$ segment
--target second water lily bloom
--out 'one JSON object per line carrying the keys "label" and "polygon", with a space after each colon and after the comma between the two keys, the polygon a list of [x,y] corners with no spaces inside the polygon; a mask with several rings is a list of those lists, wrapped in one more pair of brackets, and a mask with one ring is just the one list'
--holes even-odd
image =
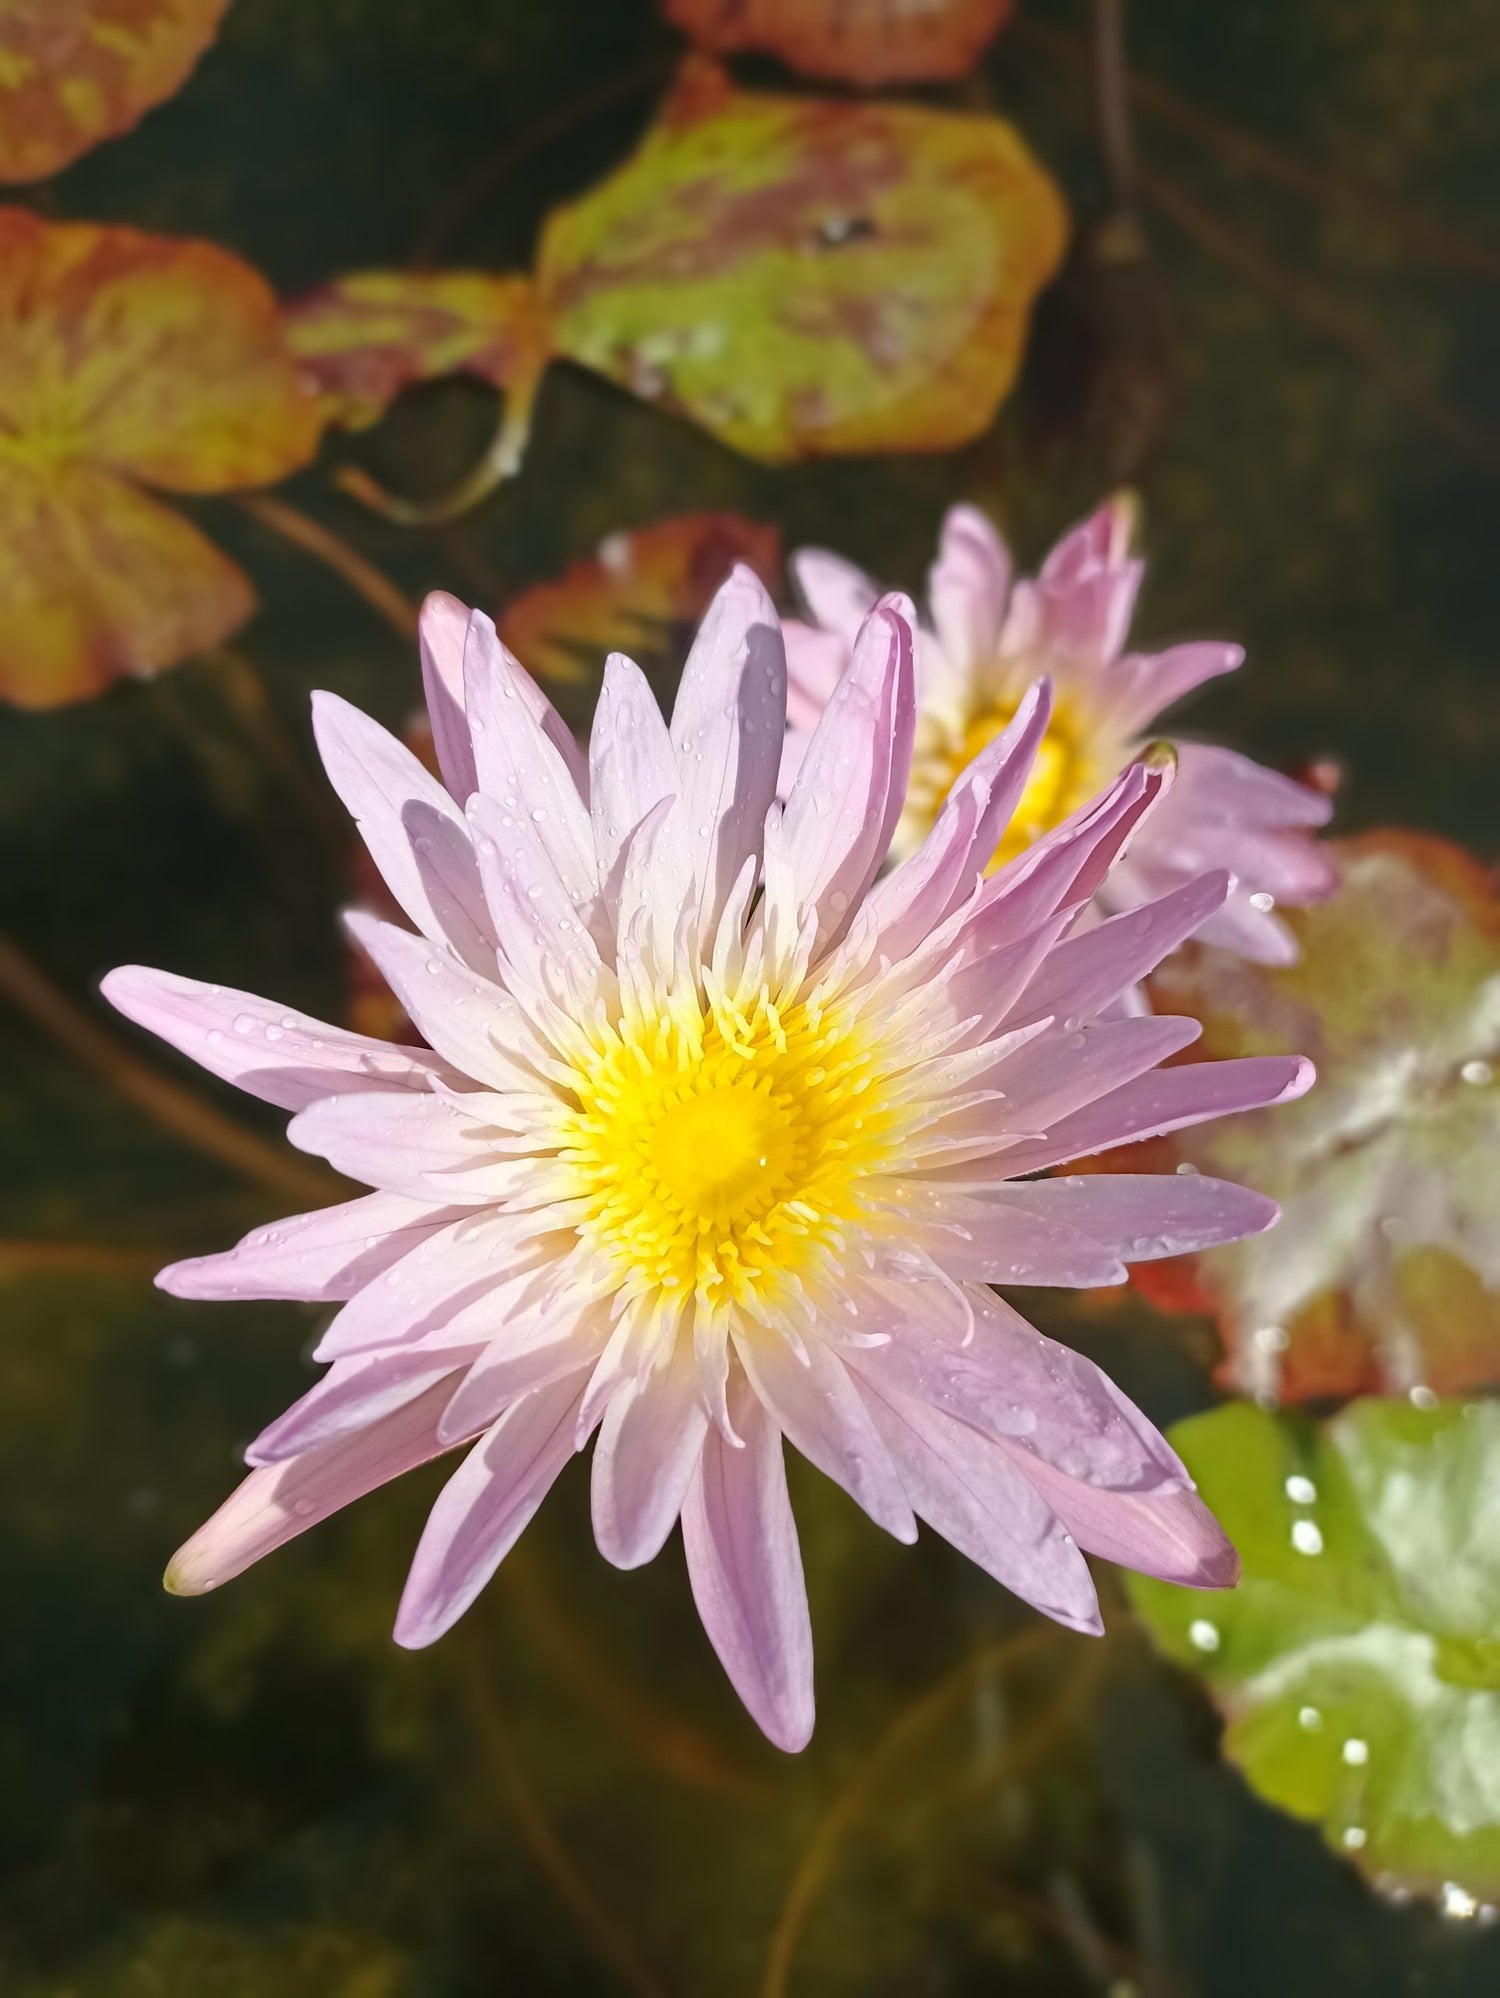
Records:
{"label": "second water lily bloom", "polygon": [[[1011,555],[987,518],[972,506],[956,506],[946,517],[929,587],[928,622],[917,634],[915,755],[909,795],[892,844],[897,858],[916,850],[960,774],[1010,720],[1028,691],[1046,676],[1053,686],[1053,713],[1026,788],[991,860],[1003,863],[1064,820],[1140,753],[1159,715],[1204,682],[1241,665],[1242,649],[1220,641],[1191,641],[1150,654],[1124,650],[1144,564],[1129,549],[1134,506],[1121,495],[1060,540],[1034,579],[1014,579]],[[1295,942],[1273,909],[1324,899],[1336,885],[1332,864],[1311,835],[1332,813],[1329,798],[1226,748],[1186,740],[1177,744],[1178,780],[1101,888],[1101,906],[1115,910],[1149,901],[1212,867],[1231,873],[1231,890],[1200,938],[1253,959],[1282,964],[1295,958]],[[787,622],[790,727],[784,780],[791,781],[826,702],[849,663],[854,637],[880,592],[854,565],[821,550],[804,550],[792,559],[793,574],[812,621]]]}
{"label": "second water lily bloom", "polygon": [[1127,1261],[1203,1248],[1268,1226],[1276,1209],[1257,1193],[1199,1176],[1032,1176],[1125,1141],[1301,1094],[1312,1072],[1296,1057],[1163,1065],[1197,1035],[1188,1019],[1111,1017],[1116,998],[1225,903],[1228,875],[1213,871],[1098,927],[1078,921],[1170,787],[1171,771],[1133,763],[1047,836],[987,875],[1049,734],[1049,691],[1038,686],[953,785],[925,840],[878,880],[903,809],[917,721],[911,605],[889,597],[870,608],[783,806],[776,802],[787,698],[782,632],[764,589],[742,568],[717,596],[689,657],[669,728],[635,665],[610,658],[587,757],[482,616],[439,597],[424,608],[424,665],[441,782],[371,720],[331,695],[316,697],[315,726],[327,769],[413,930],[356,914],[350,922],[428,1045],[370,1041],[246,994],[134,967],[105,980],[113,1004],[225,1078],[292,1111],[291,1141],[373,1190],[161,1273],[163,1287],[189,1298],[290,1297],[340,1305],[316,1352],[329,1371],[250,1447],[251,1476],[174,1559],[168,1585],[187,1594],[212,1588],[337,1508],[428,1457],[464,1449],[419,1544],[396,1623],[402,1644],[431,1643],[474,1601],[570,1456],[593,1441],[592,1509],[598,1547],[621,1568],[651,1560],[680,1520],[691,1585],[708,1634],[746,1706],[775,1743],[800,1748],[813,1728],[812,1640],[782,1451],[786,1438],[901,1541],[924,1520],[1026,1601],[1079,1631],[1101,1627],[1085,1551],[1200,1587],[1232,1583],[1236,1558],[1167,1442],[1093,1364],[1036,1332],[990,1284],[1102,1285],[1123,1280]]}

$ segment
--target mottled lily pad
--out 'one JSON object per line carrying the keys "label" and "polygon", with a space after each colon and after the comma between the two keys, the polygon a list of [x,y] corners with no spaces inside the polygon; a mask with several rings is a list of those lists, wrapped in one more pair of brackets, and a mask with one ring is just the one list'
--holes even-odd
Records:
{"label": "mottled lily pad", "polygon": [[275,299],[259,274],[216,245],[86,224],[49,225],[23,209],[0,209],[0,696],[26,707],[47,707],[93,695],[121,675],[148,676],[222,639],[248,615],[255,601],[247,579],[191,523],[140,491],[141,484],[192,495],[278,480],[312,455],[320,431],[316,408],[284,346]]}
{"label": "mottled lily pad", "polygon": [[705,49],[724,54],[756,49],[770,52],[806,74],[872,87],[902,82],[958,78],[968,74],[1011,11],[1012,0],[882,0],[665,0],[664,13]]}
{"label": "mottled lily pad", "polygon": [[1401,1390],[1421,1400],[1500,1378],[1500,908],[1491,874],[1458,847],[1415,833],[1387,831],[1335,844],[1341,889],[1321,907],[1286,912],[1303,948],[1298,965],[1273,969],[1207,950],[1182,952],[1157,975],[1152,990],[1163,1009],[1203,1019],[1205,1053],[1228,1056],[1297,1048],[1317,1062],[1318,1084],[1302,1101],[1275,1115],[1232,1119],[1170,1141],[1181,1165],[1254,1184],[1283,1203],[1283,1220],[1268,1236],[1203,1255],[1189,1268],[1146,1274],[1145,1285],[1161,1301],[1202,1305],[1218,1312],[1227,1351],[1225,1384],[1286,1399]]}
{"label": "mottled lily pad", "polygon": [[365,428],[377,421],[404,386],[448,373],[463,372],[529,398],[551,351],[546,319],[529,278],[464,271],[430,272],[368,271],[348,275],[295,300],[286,310],[287,338],[319,395],[326,419],[353,429]]}
{"label": "mottled lily pad", "polygon": [[703,426],[745,454],[773,462],[826,453],[947,450],[983,432],[1014,379],[1033,298],[1059,264],[1066,218],[1061,194],[1007,122],[906,106],[741,92],[709,61],[694,58],[635,155],[586,197],[552,213],[543,232],[536,275],[554,315],[557,351]]}
{"label": "mottled lily pad", "polygon": [[1387,1891],[1435,1896],[1450,1915],[1491,1918],[1500,1887],[1500,1405],[1486,1402],[1419,1410],[1402,1401],[1366,1400],[1320,1427],[1304,1416],[1233,1404],[1178,1425],[1171,1436],[1240,1551],[1245,1575],[1235,1594],[1208,1598],[1131,1576],[1130,1593],[1164,1651],[1201,1674],[1226,1719],[1225,1752],[1266,1800],[1320,1825],[1328,1843]]}
{"label": "mottled lily pad", "polygon": [[727,513],[708,512],[675,517],[610,535],[595,555],[572,564],[561,577],[533,585],[511,600],[500,621],[501,636],[531,673],[551,680],[595,679],[608,652],[621,650],[649,671],[665,675],[679,670],[693,632],[713,595],[737,561],[747,563],[774,591],[780,571],[780,538],[776,528]]}
{"label": "mottled lily pad", "polygon": [[5,0],[0,7],[0,182],[34,181],[55,173],[101,140],[129,130],[145,112],[178,90],[216,33],[228,0]]}

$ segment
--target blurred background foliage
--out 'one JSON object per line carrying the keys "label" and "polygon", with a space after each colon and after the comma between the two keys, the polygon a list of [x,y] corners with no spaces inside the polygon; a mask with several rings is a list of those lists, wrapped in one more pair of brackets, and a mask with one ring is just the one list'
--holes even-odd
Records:
{"label": "blurred background foliage", "polygon": [[[1500,1937],[1380,1898],[1306,1826],[1256,1800],[1216,1752],[1216,1721],[1189,1680],[1160,1666],[1120,1600],[1103,1645],[1045,1630],[935,1539],[898,1552],[805,1466],[793,1466],[819,1650],[819,1732],[796,1762],[764,1746],[719,1678],[673,1555],[626,1578],[594,1555],[576,1470],[464,1625],[428,1654],[396,1652],[387,1632],[436,1468],[375,1495],[218,1597],[185,1605],[158,1593],[164,1557],[233,1482],[237,1450],[304,1380],[314,1314],[266,1304],[226,1312],[160,1298],[148,1271],[295,1204],[268,1119],[206,1087],[187,1109],[121,1069],[122,1040],[93,1041],[92,983],[112,963],[143,959],[341,1017],[354,1002],[332,912],[355,883],[353,850],[310,760],[306,692],[327,685],[398,726],[416,703],[415,649],[333,572],[231,499],[185,499],[182,509],[254,579],[260,614],[216,654],[70,709],[0,716],[0,788],[8,840],[0,961],[5,1195],[0,1352],[0,1789],[0,1988],[27,1997],[467,1997],[487,1992],[957,1993],[1477,1993],[1495,1988]],[[413,389],[376,430],[335,442],[280,495],[411,597],[444,586],[492,611],[620,533],[687,510],[728,509],[917,587],[943,506],[962,496],[991,507],[1028,559],[1122,474],[1141,487],[1151,576],[1137,630],[1148,640],[1209,631],[1246,642],[1251,666],[1205,699],[1192,722],[1274,763],[1340,762],[1343,830],[1404,821],[1495,858],[1497,350],[1500,38],[1485,0],[1283,0],[1216,7],[1143,0],[1131,12],[1141,234],[1124,271],[1106,253],[1117,202],[1093,132],[1086,9],[1031,0],[957,96],[1011,118],[1069,196],[1074,256],[1041,307],[1024,375],[992,429],[960,452],[766,468],[572,365],[545,374],[523,471],[463,519],[413,528],[374,517],[333,486],[329,470],[353,463],[394,493],[441,493],[481,456],[495,429],[494,392],[458,379]],[[248,259],[287,298],[358,267],[526,269],[546,214],[620,163],[653,114],[682,44],[649,0],[237,0],[188,84],[136,129],[19,196],[43,215],[207,237]],[[1089,1349],[1163,1422],[1209,1405],[1210,1322],[1159,1318],[1137,1297],[1039,1303],[1043,1326]],[[1288,1501],[1247,1479],[1224,1508],[1254,1564]],[[1322,197],[1257,168],[1235,135],[1251,132],[1325,181]],[[1158,1618],[1181,1658],[1201,1657],[1190,1597]],[[1500,1624],[1491,1562],[1463,1615]],[[236,1124],[174,1137],[209,1099]],[[580,721],[593,695],[586,677],[558,691]],[[752,57],[742,76],[786,88],[785,72]],[[1489,1653],[1474,1697],[1496,1701]]]}

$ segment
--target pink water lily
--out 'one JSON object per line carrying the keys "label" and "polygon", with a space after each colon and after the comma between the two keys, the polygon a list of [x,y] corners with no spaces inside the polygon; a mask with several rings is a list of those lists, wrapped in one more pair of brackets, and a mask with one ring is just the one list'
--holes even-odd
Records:
{"label": "pink water lily", "polygon": [[[1238,645],[1194,640],[1151,654],[1124,651],[1144,564],[1129,552],[1133,507],[1123,496],[1110,501],[1056,544],[1035,579],[1014,580],[1010,553],[988,519],[972,506],[957,506],[946,516],[916,649],[917,724],[911,785],[891,850],[899,858],[917,850],[960,773],[1009,722],[1029,690],[1045,675],[1054,687],[1052,715],[1028,783],[993,858],[1006,861],[1066,818],[1139,754],[1157,716],[1206,681],[1242,664]],[[1332,865],[1310,833],[1330,817],[1329,798],[1224,747],[1179,740],[1177,780],[1101,887],[1100,906],[1112,911],[1144,904],[1213,867],[1231,873],[1230,892],[1199,933],[1202,939],[1254,959],[1280,964],[1296,958],[1294,939],[1273,908],[1322,900],[1335,886]],[[783,783],[793,778],[831,694],[850,664],[854,639],[879,594],[878,585],[837,555],[806,549],[792,559],[793,575],[812,622],[787,621],[790,720]]]}
{"label": "pink water lily", "polygon": [[903,1542],[923,1519],[1013,1591],[1078,1631],[1101,1627],[1085,1550],[1199,1587],[1232,1583],[1237,1561],[1166,1441],[1093,1364],[1040,1335],[988,1285],[1118,1283],[1129,1260],[1197,1249],[1267,1227],[1276,1209],[1257,1193],[1199,1176],[1029,1177],[1121,1142],[1302,1093],[1312,1072],[1294,1057],[1161,1066],[1198,1033],[1187,1019],[1109,1017],[1115,998],[1224,904],[1229,877],[1211,872],[1100,926],[1077,926],[1129,840],[1162,806],[1171,770],[1135,764],[1015,862],[985,874],[1049,728],[1049,692],[1038,686],[955,784],[921,847],[877,881],[904,804],[916,720],[911,605],[889,596],[870,609],[784,805],[776,802],[787,696],[783,639],[765,590],[741,568],[714,601],[688,661],[669,728],[636,666],[611,656],[587,757],[484,619],[439,596],[424,607],[424,669],[442,783],[388,734],[333,695],[315,697],[315,729],[329,775],[416,933],[358,913],[349,920],[428,1045],[386,1046],[218,986],[130,967],[104,981],[113,1004],[225,1078],[292,1111],[291,1140],[374,1190],[162,1272],[163,1287],[191,1298],[291,1297],[340,1305],[316,1350],[328,1372],[250,1446],[251,1476],[174,1559],[169,1587],[210,1589],[342,1505],[426,1458],[467,1446],[421,1537],[395,1627],[403,1645],[432,1642],[474,1601],[570,1456],[593,1439],[592,1513],[599,1549],[621,1568],[651,1560],[680,1520],[691,1585],[708,1634],[742,1699],[773,1742],[799,1748],[813,1729],[812,1643],[782,1444],[785,1437]]}

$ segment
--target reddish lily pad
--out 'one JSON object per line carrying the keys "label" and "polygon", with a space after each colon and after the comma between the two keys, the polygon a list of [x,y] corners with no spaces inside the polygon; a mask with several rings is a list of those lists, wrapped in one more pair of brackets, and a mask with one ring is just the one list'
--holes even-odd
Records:
{"label": "reddish lily pad", "polygon": [[100,141],[130,130],[145,112],[177,92],[216,33],[228,0],[0,0],[0,182],[26,182],[52,175]]}
{"label": "reddish lily pad", "polygon": [[699,47],[720,55],[752,50],[770,52],[805,74],[872,87],[904,82],[954,79],[967,75],[1011,12],[1012,0],[898,0],[663,0],[666,16],[691,36]]}
{"label": "reddish lily pad", "polygon": [[1167,1655],[1201,1675],[1226,1721],[1224,1752],[1268,1802],[1319,1825],[1328,1844],[1386,1892],[1431,1896],[1452,1917],[1493,1920],[1500,1887],[1500,1405],[1490,1402],[1417,1410],[1402,1400],[1353,1403],[1328,1425],[1239,1403],[1181,1423],[1170,1434],[1242,1557],[1243,1578],[1236,1591],[1212,1598],[1134,1575],[1126,1578],[1134,1602]]}
{"label": "reddish lily pad", "polygon": [[424,273],[369,271],[348,275],[297,300],[285,310],[288,339],[319,396],[327,420],[356,430],[373,424],[407,385],[452,372],[467,372],[503,390],[525,391],[528,402],[551,351],[546,318],[530,278],[463,271]]}
{"label": "reddish lily pad", "polygon": [[1161,1302],[1207,1307],[1218,1314],[1226,1349],[1222,1380],[1235,1389],[1288,1400],[1396,1390],[1419,1400],[1500,1379],[1500,913],[1493,875],[1463,851],[1435,838],[1397,830],[1333,843],[1342,886],[1327,904],[1286,913],[1303,949],[1297,965],[1274,969],[1201,948],[1182,952],[1157,973],[1152,990],[1163,1010],[1192,1013],[1205,1022],[1204,1053],[1228,1056],[1297,1048],[1318,1064],[1316,1088],[1273,1118],[1255,1113],[1170,1140],[1169,1155],[1183,1167],[1250,1182],[1282,1202],[1284,1218],[1269,1234],[1144,1276],[1144,1284]]}
{"label": "reddish lily pad", "polygon": [[726,513],[708,512],[677,517],[609,536],[596,555],[575,563],[559,578],[532,586],[511,601],[500,622],[501,636],[532,673],[553,680],[580,680],[595,674],[610,650],[623,651],[649,670],[669,672],[681,665],[688,643],[711,598],[737,561],[746,563],[774,590],[780,569],[780,539],[776,528]]}
{"label": "reddish lily pad", "polygon": [[907,106],[740,92],[714,64],[694,59],[635,155],[588,196],[551,214],[542,236],[536,277],[554,317],[556,351],[703,426],[749,456],[773,462],[826,453],[947,450],[983,432],[1013,381],[1033,299],[1060,261],[1067,227],[1059,190],[1005,121]]}
{"label": "reddish lily pad", "polygon": [[246,578],[192,526],[136,489],[139,483],[197,495],[256,485],[281,477],[311,457],[320,431],[316,408],[284,346],[275,299],[256,271],[217,246],[86,224],[49,225],[23,209],[0,210],[0,696],[39,708],[87,697],[121,675],[150,675],[221,639],[248,615],[255,599]]}

